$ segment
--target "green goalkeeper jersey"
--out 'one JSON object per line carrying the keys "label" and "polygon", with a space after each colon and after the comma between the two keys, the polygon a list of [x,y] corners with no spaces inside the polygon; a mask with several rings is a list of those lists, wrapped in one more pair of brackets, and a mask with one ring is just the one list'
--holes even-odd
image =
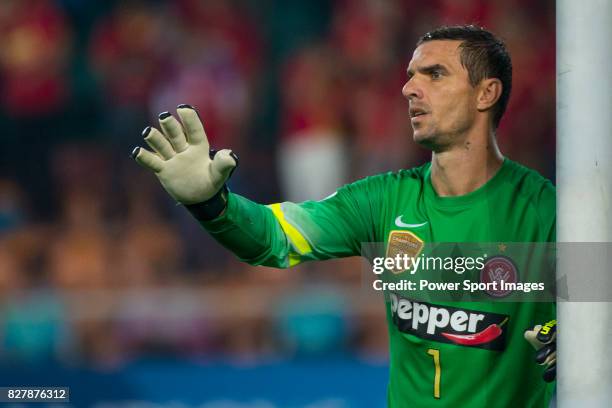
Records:
{"label": "green goalkeeper jersey", "polygon": [[[236,194],[230,194],[226,210],[219,218],[202,224],[220,243],[250,264],[285,268],[307,261],[361,255],[362,243],[377,242],[396,247],[399,242],[418,243],[466,242],[497,243],[528,242],[555,242],[555,190],[551,183],[536,173],[506,158],[500,169],[484,186],[464,196],[438,197],[431,183],[429,163],[417,168],[369,177],[343,187],[331,196],[321,201],[260,205]],[[523,339],[523,332],[534,325],[554,318],[555,308],[552,302],[434,302],[416,301],[400,292],[385,293],[390,344],[390,377],[388,389],[388,407],[547,407],[552,394],[552,386],[541,379],[542,368],[535,364],[533,348]],[[505,256],[496,257],[503,269]]]}

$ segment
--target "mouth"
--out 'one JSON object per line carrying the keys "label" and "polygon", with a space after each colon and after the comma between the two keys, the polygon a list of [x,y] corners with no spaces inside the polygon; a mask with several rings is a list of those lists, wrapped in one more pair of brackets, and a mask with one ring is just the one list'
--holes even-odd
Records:
{"label": "mouth", "polygon": [[411,119],[414,119],[425,115],[429,113],[423,109],[414,107],[413,107],[409,109],[409,114]]}

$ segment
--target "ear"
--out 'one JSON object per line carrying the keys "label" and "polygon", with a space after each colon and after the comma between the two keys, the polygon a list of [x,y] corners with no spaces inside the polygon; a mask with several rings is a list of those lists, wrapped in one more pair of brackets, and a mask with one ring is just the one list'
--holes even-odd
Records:
{"label": "ear", "polygon": [[500,80],[496,78],[487,78],[482,80],[479,87],[479,91],[477,99],[477,109],[480,111],[485,111],[491,108],[499,99],[501,95],[502,91],[502,84]]}

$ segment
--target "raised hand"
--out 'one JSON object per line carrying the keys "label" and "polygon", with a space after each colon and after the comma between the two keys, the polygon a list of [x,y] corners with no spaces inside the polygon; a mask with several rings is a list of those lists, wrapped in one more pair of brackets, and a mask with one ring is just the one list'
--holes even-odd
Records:
{"label": "raised hand", "polygon": [[180,122],[170,112],[164,112],[159,115],[159,123],[161,131],[153,127],[148,127],[142,132],[145,141],[152,151],[137,146],[132,153],[132,157],[142,166],[153,171],[166,191],[179,203],[187,205],[201,203],[211,199],[220,191],[238,163],[238,157],[230,150],[226,149],[215,152],[210,149],[208,140],[201,121],[195,109],[189,105],[178,105],[177,112]]}

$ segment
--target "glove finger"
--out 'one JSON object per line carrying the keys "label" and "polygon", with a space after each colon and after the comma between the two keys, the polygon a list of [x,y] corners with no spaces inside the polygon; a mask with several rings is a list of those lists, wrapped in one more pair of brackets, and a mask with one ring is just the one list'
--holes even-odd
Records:
{"label": "glove finger", "polygon": [[143,132],[144,139],[148,146],[157,153],[164,159],[167,160],[171,158],[175,155],[175,151],[169,141],[156,129],[151,127],[147,127]]}
{"label": "glove finger", "polygon": [[556,351],[555,351],[549,355],[543,363],[543,365],[550,366],[554,364],[556,364]]}
{"label": "glove finger", "polygon": [[145,149],[140,147],[136,147],[132,152],[132,156],[135,160],[138,163],[144,167],[149,169],[157,173],[162,170],[164,161],[160,157],[153,153]]}
{"label": "glove finger", "polygon": [[556,343],[552,343],[541,348],[541,349],[537,351],[536,356],[536,362],[539,364],[544,364],[547,359],[550,355],[556,351]]}
{"label": "glove finger", "polygon": [[543,373],[543,377],[544,381],[549,382],[551,382],[555,380],[556,376],[556,364],[547,368]]}
{"label": "glove finger", "polygon": [[533,329],[525,331],[524,333],[524,337],[536,350],[540,349],[543,345],[540,341],[537,340],[537,334],[541,328],[543,326],[539,325],[536,325]]}
{"label": "glove finger", "polygon": [[182,104],[177,107],[177,113],[180,118],[185,131],[188,143],[193,145],[204,144],[207,149],[209,148],[209,143],[200,118],[196,110],[189,105]]}
{"label": "glove finger", "polygon": [[230,176],[232,172],[237,165],[237,157],[232,151],[228,149],[218,151],[215,155],[210,165],[213,179],[218,180],[222,183],[226,181]]}
{"label": "glove finger", "polygon": [[166,137],[170,142],[174,148],[174,150],[178,153],[182,152],[188,148],[188,144],[182,127],[180,123],[168,112],[164,112],[159,115],[159,122],[163,132]]}

